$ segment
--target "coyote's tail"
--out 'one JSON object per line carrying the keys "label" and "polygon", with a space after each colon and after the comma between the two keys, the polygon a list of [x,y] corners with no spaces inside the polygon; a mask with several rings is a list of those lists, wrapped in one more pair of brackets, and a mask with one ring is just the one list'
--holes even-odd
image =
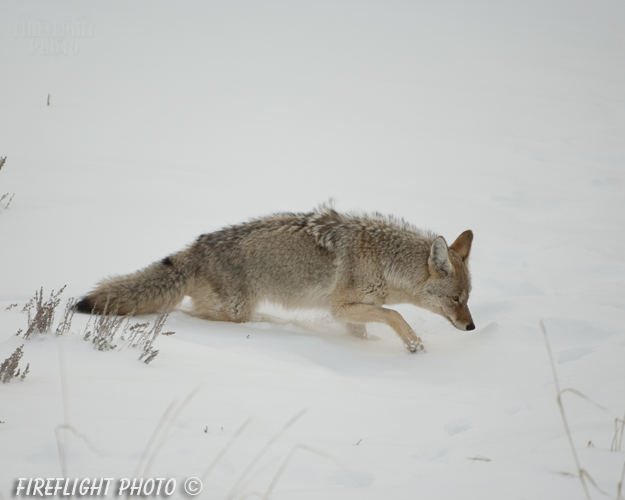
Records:
{"label": "coyote's tail", "polygon": [[96,288],[80,300],[76,305],[76,310],[85,313],[126,315],[131,314],[139,314],[158,313],[164,310],[171,309],[183,299],[190,285],[192,278],[192,271],[183,252],[168,257],[134,273],[128,275],[111,277],[100,282]]}

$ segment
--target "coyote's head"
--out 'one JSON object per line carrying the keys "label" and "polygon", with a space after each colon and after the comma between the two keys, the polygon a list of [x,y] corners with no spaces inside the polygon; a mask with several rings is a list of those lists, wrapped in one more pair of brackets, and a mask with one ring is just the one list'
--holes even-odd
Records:
{"label": "coyote's head", "polygon": [[460,235],[452,245],[448,247],[444,238],[440,236],[435,239],[431,247],[430,254],[428,259],[429,277],[425,288],[427,295],[425,307],[449,320],[455,327],[461,330],[474,330],[475,326],[467,305],[471,288],[471,281],[467,265],[473,238],[472,230],[467,230]]}

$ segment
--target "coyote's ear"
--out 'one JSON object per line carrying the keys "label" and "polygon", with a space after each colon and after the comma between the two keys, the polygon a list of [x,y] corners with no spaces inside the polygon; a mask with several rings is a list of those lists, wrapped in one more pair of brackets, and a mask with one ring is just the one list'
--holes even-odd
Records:
{"label": "coyote's ear", "polygon": [[446,242],[442,236],[438,236],[434,241],[431,247],[430,255],[428,260],[428,264],[431,272],[436,272],[447,275],[452,271],[452,265],[449,259]]}
{"label": "coyote's ear", "polygon": [[459,254],[463,261],[467,261],[469,257],[470,252],[473,239],[473,234],[471,230],[467,230],[460,235],[451,246],[450,248],[457,252]]}

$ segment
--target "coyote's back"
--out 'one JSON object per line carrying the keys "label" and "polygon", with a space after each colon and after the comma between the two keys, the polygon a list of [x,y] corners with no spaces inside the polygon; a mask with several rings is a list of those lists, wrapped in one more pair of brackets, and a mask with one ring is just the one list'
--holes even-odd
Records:
{"label": "coyote's back", "polygon": [[201,236],[189,247],[130,275],[113,277],[103,281],[76,305],[80,312],[104,314],[146,314],[174,308],[187,295],[193,300],[193,314],[204,319],[239,322],[249,321],[260,302],[269,301],[288,307],[321,307],[329,309],[336,318],[347,323],[350,332],[359,337],[366,337],[365,322],[383,322],[394,328],[408,349],[414,352],[423,348],[422,342],[396,311],[381,307],[385,304],[412,303],[446,317],[457,328],[471,331],[474,327],[467,305],[471,286],[467,265],[473,236],[471,231],[465,231],[449,248],[442,237],[415,228],[401,220],[379,215],[341,214],[329,207],[323,206],[310,213],[283,213],[256,219]]}

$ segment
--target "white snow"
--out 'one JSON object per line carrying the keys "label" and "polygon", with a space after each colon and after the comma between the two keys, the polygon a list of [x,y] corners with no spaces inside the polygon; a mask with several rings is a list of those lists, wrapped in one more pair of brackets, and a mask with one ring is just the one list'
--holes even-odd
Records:
{"label": "white snow", "polygon": [[[180,487],[188,476],[204,479],[200,498],[345,499],[585,499],[560,416],[549,359],[539,323],[545,321],[562,387],[577,389],[604,409],[567,391],[562,398],[581,465],[613,499],[625,464],[625,449],[610,451],[616,421],[625,411],[625,3],[570,0],[395,2],[264,2],[4,0],[0,3],[0,155],[8,158],[0,173],[0,194],[16,193],[8,209],[0,203],[0,362],[25,343],[21,366],[31,363],[27,378],[0,385],[0,498],[12,498],[17,478],[53,477],[176,478]],[[28,322],[20,310],[41,286],[46,294],[67,284],[64,299],[81,296],[105,276],[133,271],[184,247],[202,233],[275,211],[307,211],[333,196],[339,209],[391,213],[452,240],[466,229],[473,229],[471,309],[477,330],[461,333],[441,318],[408,305],[397,308],[424,340],[428,353],[409,355],[391,329],[372,325],[377,341],[356,340],[326,315],[278,312],[289,322],[234,325],[204,321],[173,312],[155,346],[161,353],[148,365],[138,361],[138,349],[100,352],[81,339],[88,317],[76,314],[71,333],[39,335],[25,341],[14,334]],[[603,497],[590,485],[591,498]]]}

